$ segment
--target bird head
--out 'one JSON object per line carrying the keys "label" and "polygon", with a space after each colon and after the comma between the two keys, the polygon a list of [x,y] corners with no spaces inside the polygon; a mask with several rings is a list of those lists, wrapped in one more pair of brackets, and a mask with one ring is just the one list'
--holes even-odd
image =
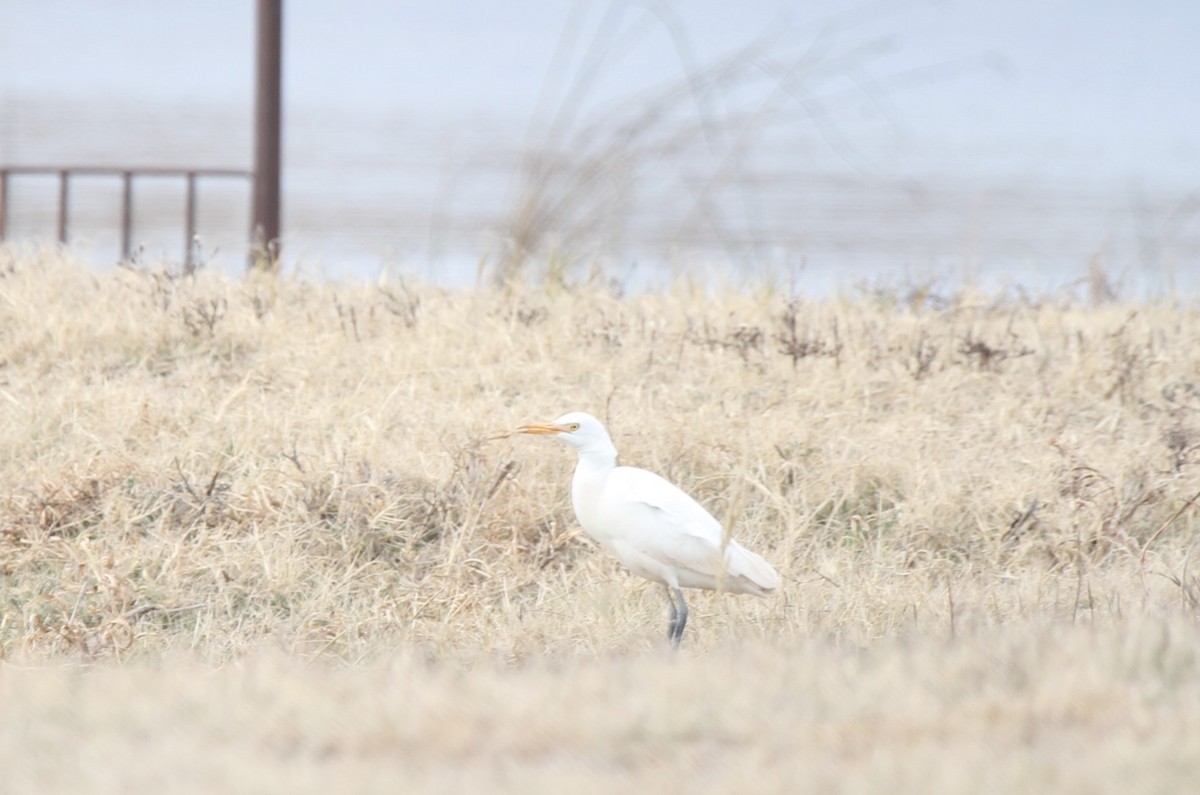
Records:
{"label": "bird head", "polygon": [[570,444],[581,452],[611,452],[614,457],[616,452],[610,437],[603,424],[593,416],[584,412],[570,412],[549,423],[528,423],[517,428],[517,433],[536,435],[548,435]]}

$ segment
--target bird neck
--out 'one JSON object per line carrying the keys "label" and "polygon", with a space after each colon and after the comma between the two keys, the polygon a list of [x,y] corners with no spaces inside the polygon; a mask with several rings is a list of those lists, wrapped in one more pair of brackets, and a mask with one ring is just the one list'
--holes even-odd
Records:
{"label": "bird neck", "polygon": [[579,450],[577,463],[572,479],[571,495],[576,517],[589,536],[603,544],[607,543],[604,531],[595,521],[600,507],[599,499],[608,477],[615,467],[616,453],[610,442],[607,447],[600,445],[591,445]]}
{"label": "bird neck", "polygon": [[606,440],[579,449],[577,469],[589,472],[605,472],[614,468],[616,464],[617,451],[611,443]]}

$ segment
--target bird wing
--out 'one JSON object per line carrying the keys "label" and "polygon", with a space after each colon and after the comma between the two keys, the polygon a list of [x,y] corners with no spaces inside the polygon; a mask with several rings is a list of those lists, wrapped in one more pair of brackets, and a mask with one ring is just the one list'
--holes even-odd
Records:
{"label": "bird wing", "polygon": [[616,467],[607,480],[603,501],[614,522],[620,522],[627,536],[627,541],[643,552],[669,565],[714,574],[719,570],[723,531],[719,522],[697,502],[677,487],[654,473],[633,467]]}
{"label": "bird wing", "polygon": [[721,524],[695,500],[665,479],[648,471],[631,467],[618,467],[610,474],[602,501],[612,526],[623,528],[624,541],[640,552],[679,571],[715,578],[727,577],[726,586],[734,590],[761,595],[763,590],[770,590],[778,586],[778,574],[762,557],[726,537]]}

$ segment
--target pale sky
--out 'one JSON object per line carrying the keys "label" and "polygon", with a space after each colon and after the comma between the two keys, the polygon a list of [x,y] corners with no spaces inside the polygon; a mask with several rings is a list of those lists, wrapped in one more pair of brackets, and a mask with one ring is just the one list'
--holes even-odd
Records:
{"label": "pale sky", "polygon": [[[873,39],[887,39],[890,51],[863,61],[861,70],[873,80],[887,81],[899,73],[958,62],[960,69],[890,93],[888,132],[920,146],[1011,146],[1011,167],[1020,167],[1021,144],[1085,151],[1101,172],[1178,178],[1195,179],[1200,169],[1200,101],[1200,3],[1178,0],[1111,2],[1104,0],[949,0],[933,2],[865,6],[773,0],[691,0],[673,3],[586,3],[574,52],[581,52],[603,13],[611,7],[633,42],[623,56],[609,61],[594,94],[598,99],[673,78],[681,73],[679,52],[661,19],[671,19],[690,46],[693,63],[702,64],[768,31],[788,30],[799,52],[825,29],[834,49]],[[438,116],[465,114],[526,118],[535,105],[572,4],[548,1],[425,3],[360,0],[333,4],[312,0],[286,2],[286,88],[289,104],[376,107]],[[177,100],[249,105],[253,6],[243,0],[165,4],[152,0],[55,0],[8,0],[0,5],[0,104],[20,93],[100,97],[111,94],[153,102]],[[646,9],[671,9],[656,17]]]}
{"label": "pale sky", "polygon": [[[1189,0],[951,0],[850,4],[819,0],[533,0],[429,2],[286,0],[285,5],[285,213],[294,251],[323,262],[404,256],[432,262],[449,245],[446,230],[475,231],[458,249],[469,264],[504,236],[504,216],[514,204],[515,153],[531,143],[537,108],[554,109],[590,58],[597,65],[576,125],[629,117],[645,93],[700,71],[756,41],[771,45],[741,61],[758,80],[685,103],[701,119],[729,119],[764,103],[781,73],[803,62],[802,79],[781,104],[779,129],[755,142],[768,157],[742,166],[747,185],[721,194],[719,207],[739,245],[844,271],[847,262],[989,266],[1037,275],[1049,261],[1068,275],[1099,250],[1120,267],[1181,266],[1200,232],[1190,208],[1200,202],[1200,3]],[[0,0],[0,163],[62,162],[177,163],[247,167],[250,161],[254,4],[246,0],[164,3],[159,0]],[[720,155],[705,163],[703,151],[657,172],[646,170],[630,196],[604,210],[658,246],[693,239],[694,227],[680,224],[695,184],[720,171]],[[232,220],[225,248],[236,249],[241,221]],[[759,179],[775,180],[755,196]]]}

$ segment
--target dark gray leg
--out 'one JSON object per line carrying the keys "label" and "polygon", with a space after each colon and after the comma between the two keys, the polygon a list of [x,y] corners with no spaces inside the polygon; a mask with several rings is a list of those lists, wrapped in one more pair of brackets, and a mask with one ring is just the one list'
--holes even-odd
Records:
{"label": "dark gray leg", "polygon": [[688,616],[688,607],[680,589],[667,586],[667,594],[670,605],[668,638],[673,648],[678,649]]}
{"label": "dark gray leg", "polygon": [[675,646],[675,640],[676,626],[678,619],[678,611],[672,595],[670,586],[664,585],[669,605],[668,638]]}

